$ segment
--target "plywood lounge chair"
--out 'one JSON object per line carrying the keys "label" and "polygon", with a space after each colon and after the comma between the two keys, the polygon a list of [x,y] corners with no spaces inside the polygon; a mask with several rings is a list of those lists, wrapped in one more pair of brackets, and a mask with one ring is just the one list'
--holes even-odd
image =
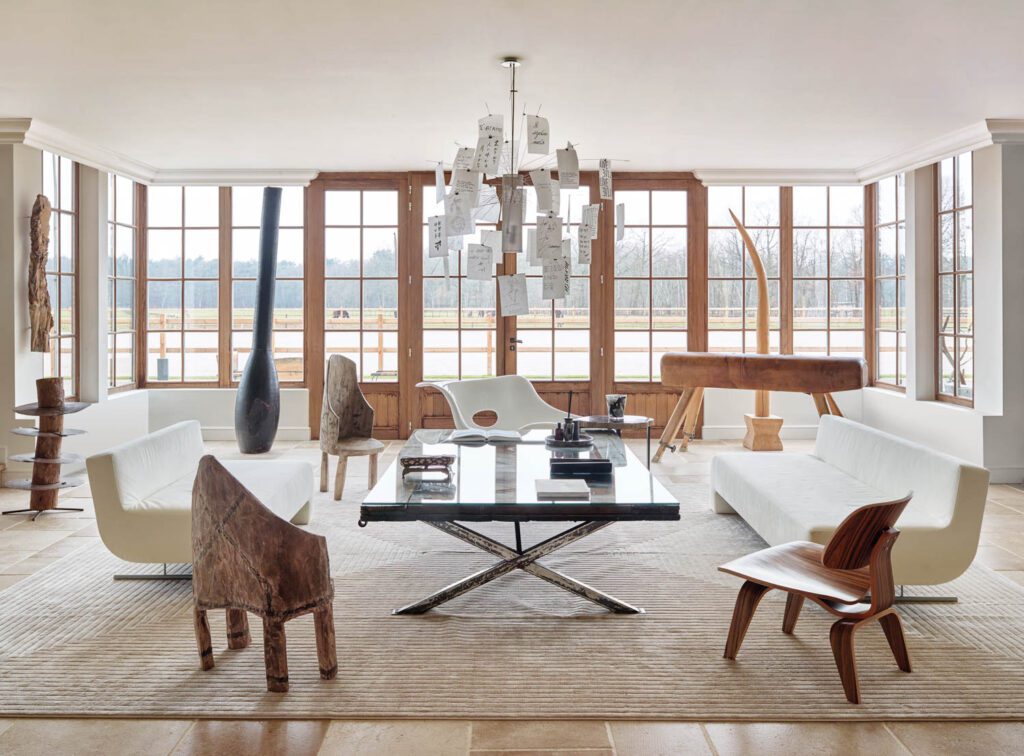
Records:
{"label": "plywood lounge chair", "polygon": [[353,456],[369,456],[369,488],[373,487],[377,481],[379,455],[385,448],[383,443],[372,438],[374,410],[365,398],[358,384],[355,362],[343,355],[331,355],[328,362],[323,399],[320,435],[320,446],[322,454],[320,488],[321,492],[327,491],[329,471],[329,454],[338,456],[333,500],[338,501],[342,496],[346,476],[348,457]]}
{"label": "plywood lounge chair", "polygon": [[911,498],[907,496],[898,500],[862,506],[845,518],[826,545],[803,542],[794,542],[768,548],[725,564],[719,570],[746,579],[737,598],[724,655],[728,659],[735,659],[759,602],[769,590],[778,589],[788,593],[782,630],[788,634],[793,633],[804,599],[810,599],[840,619],[833,624],[830,633],[831,647],[847,699],[853,703],[860,703],[860,697],[854,653],[854,632],[867,623],[880,622],[899,668],[910,673],[911,667],[900,620],[893,607],[895,592],[890,554],[899,532],[894,525]]}

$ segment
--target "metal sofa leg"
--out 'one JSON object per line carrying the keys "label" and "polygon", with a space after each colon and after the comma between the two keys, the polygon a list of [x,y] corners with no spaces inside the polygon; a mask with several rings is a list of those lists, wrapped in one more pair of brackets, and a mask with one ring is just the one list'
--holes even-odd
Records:
{"label": "metal sofa leg", "polygon": [[142,581],[165,580],[192,580],[192,572],[178,573],[169,573],[167,570],[167,563],[163,563],[162,568],[162,573],[138,573],[116,574],[113,577],[114,580],[131,580]]}
{"label": "metal sofa leg", "polygon": [[900,585],[898,594],[895,599],[896,604],[916,604],[939,603],[958,603],[958,597],[954,596],[912,596],[906,595],[904,591],[905,585]]}

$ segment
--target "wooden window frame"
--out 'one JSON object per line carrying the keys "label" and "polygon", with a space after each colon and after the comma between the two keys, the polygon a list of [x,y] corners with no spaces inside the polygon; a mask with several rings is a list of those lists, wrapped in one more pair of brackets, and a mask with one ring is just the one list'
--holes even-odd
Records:
{"label": "wooden window frame", "polygon": [[[872,312],[873,338],[871,369],[871,386],[906,394],[906,367],[907,353],[904,348],[901,358],[900,345],[901,336],[906,346],[907,320],[910,312],[900,294],[900,284],[906,282],[906,251],[901,244],[899,226],[906,228],[905,174],[901,173],[885,178],[893,178],[896,193],[894,197],[895,217],[893,221],[883,222],[878,221],[878,203],[882,182],[874,182],[871,186],[872,237],[872,279],[871,284],[873,300]],[[880,341],[879,334],[884,330],[880,328],[881,319],[878,309],[878,283],[885,280],[894,280],[896,293],[895,306],[896,329],[883,332],[896,334],[896,382],[882,381],[878,375],[881,361],[878,352]],[[895,232],[895,274],[879,274],[877,257],[879,230],[891,227]],[[900,178],[904,176],[902,208],[900,200]],[[903,268],[899,267],[901,251],[904,255]],[[904,233],[902,245],[906,245],[906,238]],[[904,383],[900,383],[901,369]],[[901,320],[900,308],[904,309]]]}
{"label": "wooden window frame", "polygon": [[[71,392],[65,387],[65,399],[74,401],[79,397],[81,388],[79,331],[80,327],[80,284],[79,280],[81,227],[82,223],[80,212],[80,167],[77,162],[57,153],[43,151],[40,167],[41,186],[45,186],[45,162],[48,158],[55,159],[54,186],[54,196],[51,200],[52,213],[51,228],[52,235],[50,257],[54,262],[54,268],[45,274],[56,279],[58,291],[51,293],[51,300],[56,299],[57,306],[53,308],[55,319],[54,328],[48,338],[49,351],[43,361],[56,360],[56,369],[52,377],[62,376],[64,361],[62,342],[70,342],[72,371]],[[70,279],[73,302],[71,310],[72,325],[70,334],[61,333],[62,285],[64,279]],[[72,179],[71,209],[64,208],[61,199],[62,180],[60,176],[60,160],[67,160],[71,163]],[[65,272],[62,266],[62,256],[65,251],[61,221],[62,217],[70,217],[74,235],[70,250],[73,270]],[[48,374],[44,368],[44,376]]]}
{"label": "wooden window frame", "polygon": [[[973,150],[951,156],[953,171],[952,185],[953,189],[952,207],[946,211],[941,208],[941,195],[942,161],[935,164],[933,187],[933,199],[935,211],[935,227],[934,254],[935,268],[934,281],[933,336],[935,347],[934,374],[935,400],[967,407],[973,407],[977,382],[974,373],[975,355],[974,348],[976,344],[974,324],[974,203],[974,161]],[[955,352],[959,354],[960,339],[970,339],[972,346],[972,358],[971,397],[959,396],[957,380],[953,381],[954,395],[941,392],[941,371],[942,351],[940,347],[942,338],[953,337]],[[965,273],[971,276],[971,331],[968,336],[960,332],[960,294],[957,279]],[[960,213],[965,210],[971,213],[971,266],[969,270],[961,270],[959,262],[959,239]],[[944,276],[953,279],[953,307],[954,329],[946,334],[941,329],[942,310],[941,293],[941,283]],[[971,202],[962,206],[957,203],[960,171],[960,158],[965,154],[971,155]],[[952,217],[952,269],[946,273],[941,270],[942,221],[944,216]]]}
{"label": "wooden window frame", "polygon": [[[109,300],[107,304],[108,310],[108,369],[107,392],[111,394],[137,389],[138,385],[138,361],[134,350],[138,347],[140,324],[138,319],[139,305],[137,298],[133,300],[133,328],[120,330],[117,323],[117,285],[119,281],[133,281],[133,298],[138,296],[139,260],[138,251],[143,225],[139,216],[139,201],[142,185],[135,181],[110,173],[108,177],[108,216],[107,225],[109,254],[107,275]],[[118,251],[116,230],[119,226],[132,229],[133,234],[132,275],[123,275],[118,272],[117,265]],[[131,334],[132,348],[132,379],[125,383],[117,383],[117,335]],[[117,178],[129,181],[132,189],[133,218],[131,224],[119,222],[116,215]],[[113,342],[113,354],[109,347]]]}

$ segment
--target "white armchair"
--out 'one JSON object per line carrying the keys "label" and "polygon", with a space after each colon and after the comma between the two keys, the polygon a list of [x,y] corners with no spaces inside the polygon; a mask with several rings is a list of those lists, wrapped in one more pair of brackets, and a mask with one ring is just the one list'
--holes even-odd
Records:
{"label": "white armchair", "polygon": [[448,401],[456,429],[485,429],[472,420],[478,412],[491,411],[497,415],[497,421],[489,428],[523,432],[536,428],[550,428],[566,417],[565,412],[544,402],[527,378],[516,375],[489,378],[418,383],[417,387],[431,387],[437,389]]}

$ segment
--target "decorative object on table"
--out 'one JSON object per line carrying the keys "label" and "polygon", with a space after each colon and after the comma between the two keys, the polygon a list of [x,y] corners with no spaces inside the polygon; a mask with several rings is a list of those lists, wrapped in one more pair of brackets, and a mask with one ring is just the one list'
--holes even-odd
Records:
{"label": "decorative object on table", "polygon": [[33,466],[32,478],[8,481],[6,487],[30,491],[29,508],[4,511],[3,514],[31,514],[33,522],[42,514],[50,512],[81,512],[82,508],[57,506],[59,491],[80,485],[84,482],[80,477],[61,478],[61,465],[81,462],[81,456],[61,451],[63,438],[72,435],[80,435],[83,431],[64,428],[63,416],[79,412],[90,405],[83,402],[64,402],[63,378],[53,377],[36,380],[37,402],[15,407],[14,413],[39,417],[39,428],[16,428],[13,432],[18,435],[35,437],[35,452],[11,455],[10,460],[14,462],[30,462]]}
{"label": "decorative object on table", "polygon": [[28,281],[28,295],[31,335],[31,352],[48,352],[50,348],[49,335],[54,326],[54,322],[46,275],[51,215],[52,210],[50,201],[45,195],[39,194],[36,198],[31,212],[30,229],[30,242],[31,246]]}
{"label": "decorative object on table", "polygon": [[260,232],[256,303],[253,325],[252,348],[239,383],[235,404],[235,432],[240,451],[249,454],[265,453],[271,449],[277,432],[280,412],[280,394],[277,372],[271,348],[282,188],[278,187],[266,187],[263,192],[263,201]]}
{"label": "decorative object on table", "polygon": [[[418,388],[436,388],[448,402],[455,428],[461,430],[471,429],[482,430],[515,430],[521,433],[534,428],[551,428],[564,417],[565,413],[543,401],[529,380],[519,374],[488,378],[417,383]],[[493,412],[497,416],[494,424],[484,427],[473,420],[478,414]]]}
{"label": "decorative object on table", "polygon": [[910,500],[909,494],[901,499],[863,506],[850,513],[840,524],[826,545],[800,541],[771,547],[722,565],[719,570],[744,578],[735,606],[724,655],[728,659],[735,659],[759,602],[769,590],[778,589],[788,593],[782,631],[792,635],[805,599],[809,599],[839,619],[831,626],[830,640],[834,657],[847,699],[852,703],[860,703],[860,697],[854,651],[854,634],[861,627],[876,620],[880,623],[899,669],[910,673],[911,665],[899,617],[893,607],[896,598],[890,553],[900,533],[895,524]]}
{"label": "decorative object on table", "polygon": [[562,499],[581,499],[590,500],[590,489],[585,480],[576,478],[565,478],[561,479],[536,479],[535,484],[537,499],[551,499],[555,500]]}
{"label": "decorative object on table", "polygon": [[577,418],[577,422],[580,427],[598,430],[611,431],[620,436],[623,429],[638,427],[644,428],[646,433],[646,456],[648,467],[651,459],[651,429],[654,423],[654,418],[643,416],[624,415],[620,417],[614,417],[610,415],[594,415],[592,416],[584,416]]}
{"label": "decorative object on table", "polygon": [[338,456],[333,499],[338,502],[342,496],[346,475],[348,458],[352,456],[369,456],[369,489],[377,482],[379,455],[385,447],[383,443],[372,438],[375,411],[367,401],[359,386],[354,361],[342,355],[334,354],[329,357],[325,381],[321,415],[320,446],[322,453],[320,483],[321,492],[327,491],[329,471],[329,454]]}
{"label": "decorative object on table", "polygon": [[605,398],[608,410],[608,416],[614,419],[622,419],[625,415],[625,409],[627,397],[625,394],[607,394]]}
{"label": "decorative object on table", "polygon": [[313,612],[320,677],[327,680],[336,678],[337,670],[333,609],[333,592],[326,538],[293,526],[270,511],[216,459],[208,454],[200,462],[193,491],[192,526],[194,625],[202,670],[213,669],[214,661],[207,610],[227,609],[228,648],[245,649],[250,643],[247,611],[262,617],[267,689],[274,692],[287,692],[289,685],[284,622]]}
{"label": "decorative object on table", "polygon": [[701,407],[705,388],[723,388],[762,391],[781,391],[811,394],[820,417],[830,415],[843,416],[831,392],[861,389],[867,385],[867,364],[863,359],[854,357],[785,355],[686,353],[666,353],[661,360],[661,379],[663,387],[681,390],[680,398],[666,424],[653,460],[658,463],[667,448],[675,452],[677,435],[682,449],[686,450],[688,438],[692,438]]}
{"label": "decorative object on table", "polygon": [[582,449],[587,448],[593,445],[593,438],[586,434],[578,433],[578,426],[576,426],[576,438],[565,438],[564,434],[561,440],[557,439],[555,434],[548,435],[545,439],[545,444],[549,447],[556,449]]}
{"label": "decorative object on table", "polygon": [[589,478],[594,477],[609,478],[613,473],[613,465],[610,459],[594,458],[563,458],[553,457],[550,461],[550,473],[552,478],[571,477]]}
{"label": "decorative object on table", "polygon": [[452,473],[451,467],[455,461],[455,455],[412,455],[399,458],[403,480],[409,473],[419,473],[423,474],[436,473],[443,473],[447,481],[451,481]]}
{"label": "decorative object on table", "polygon": [[[177,423],[91,456],[86,461],[97,526],[104,545],[118,558],[129,562],[163,565],[163,571],[114,575],[115,579],[141,580],[190,579],[190,572],[167,571],[167,564],[186,564],[192,561],[192,492],[196,470],[205,452],[199,421],[191,420]],[[310,522],[315,485],[313,469],[306,461],[294,459],[227,459],[221,463],[226,470],[278,517],[302,525]]]}

